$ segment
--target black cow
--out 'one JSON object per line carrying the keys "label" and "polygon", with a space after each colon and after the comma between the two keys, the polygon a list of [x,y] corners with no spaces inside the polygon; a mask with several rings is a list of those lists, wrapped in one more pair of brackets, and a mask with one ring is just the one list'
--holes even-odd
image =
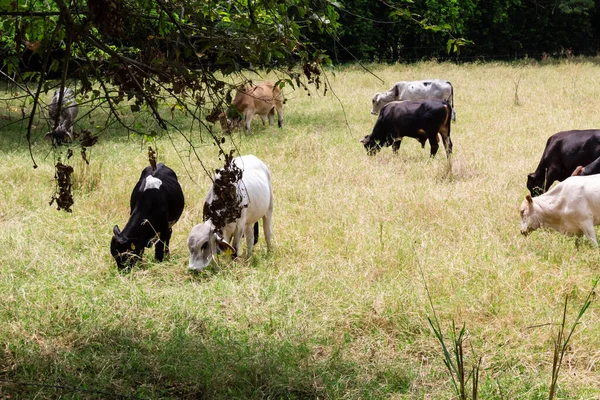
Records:
{"label": "black cow", "polygon": [[130,202],[131,211],[129,220],[121,232],[116,224],[113,229],[114,235],[111,242],[111,253],[120,269],[132,266],[143,254],[145,247],[151,247],[156,238],[155,257],[159,262],[163,260],[165,252],[169,252],[169,242],[172,232],[171,226],[176,223],[181,216],[184,206],[184,196],[176,175],[174,171],[160,162],[153,173],[150,166],[145,168],[142,172],[139,180],[132,192]]}
{"label": "black cow", "polygon": [[572,130],[568,131],[562,131],[555,134],[548,138],[542,157],[535,172],[529,174],[527,180],[527,187],[533,197],[545,193],[556,180],[562,181],[570,176],[578,166],[587,165],[596,160],[600,155],[600,130]]}
{"label": "black cow", "polygon": [[423,148],[428,139],[431,147],[431,157],[435,156],[439,147],[438,142],[438,133],[441,134],[447,157],[452,153],[452,142],[450,138],[452,108],[447,101],[437,100],[424,100],[420,101],[398,101],[390,102],[382,108],[371,134],[366,136],[361,140],[369,155],[373,155],[382,147],[391,145],[394,152],[398,151],[403,137],[411,137],[417,139]]}

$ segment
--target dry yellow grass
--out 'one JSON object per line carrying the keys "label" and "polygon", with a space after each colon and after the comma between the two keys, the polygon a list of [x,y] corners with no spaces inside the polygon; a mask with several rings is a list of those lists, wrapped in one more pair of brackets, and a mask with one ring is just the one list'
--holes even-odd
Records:
{"label": "dry yellow grass", "polygon": [[[545,398],[550,380],[553,326],[531,326],[559,322],[566,294],[570,296],[569,316],[572,320],[599,273],[599,252],[587,243],[576,250],[573,239],[541,230],[524,239],[519,233],[518,206],[526,192],[526,175],[536,168],[547,138],[558,130],[599,128],[597,60],[576,60],[570,63],[472,64],[460,65],[429,63],[369,67],[384,83],[355,65],[328,74],[329,92],[285,89],[286,128],[282,130],[255,122],[251,136],[238,132],[233,136],[242,154],[255,154],[271,168],[275,195],[274,252],[268,256],[262,235],[251,262],[223,263],[200,274],[188,273],[185,239],[194,224],[201,222],[202,202],[211,182],[182,139],[158,139],[159,159],[177,171],[186,197],[186,208],[173,233],[170,261],[154,264],[152,251],[146,251],[144,264],[125,276],[118,273],[108,250],[113,225],[127,222],[129,194],[147,161],[146,144],[107,133],[90,152],[91,166],[74,162],[77,188],[73,214],[60,213],[47,206],[53,187],[52,157],[47,142],[36,142],[33,150],[40,167],[33,171],[25,144],[17,139],[16,128],[3,132],[0,215],[0,294],[0,395],[15,393],[45,397],[72,396],[71,390],[15,384],[21,381],[80,387],[143,397],[176,397],[405,398],[451,398],[453,393],[442,360],[442,353],[426,318],[432,315],[426,285],[443,327],[467,325],[469,344],[483,360],[480,398]],[[358,141],[371,130],[376,118],[369,113],[372,93],[388,89],[397,80],[445,78],[454,84],[457,122],[451,126],[455,153],[449,165],[442,148],[435,159],[413,139],[405,139],[397,156],[387,149],[369,158]],[[598,398],[600,394],[599,366],[600,330],[598,306],[594,301],[572,339],[558,383],[563,398]],[[210,170],[221,166],[214,145],[201,145],[195,133],[199,156]],[[83,397],[93,397],[94,393],[78,392]]]}

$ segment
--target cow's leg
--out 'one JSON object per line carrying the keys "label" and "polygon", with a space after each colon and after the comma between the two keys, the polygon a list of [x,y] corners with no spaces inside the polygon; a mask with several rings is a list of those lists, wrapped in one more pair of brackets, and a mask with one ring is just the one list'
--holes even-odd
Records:
{"label": "cow's leg", "polygon": [[593,223],[591,220],[589,222],[585,223],[581,226],[583,233],[588,239],[590,239],[595,247],[598,247],[597,239],[596,236]]}
{"label": "cow's leg", "polygon": [[433,131],[428,131],[428,138],[430,145],[430,157],[435,157],[436,154],[439,148],[438,140],[437,136],[438,134],[437,129]]}
{"label": "cow's leg", "polygon": [[402,137],[395,139],[393,143],[392,142],[392,147],[393,153],[397,153],[399,149],[402,142]]}
{"label": "cow's leg", "polygon": [[264,232],[265,240],[267,244],[267,251],[270,252],[272,247],[271,248],[272,232],[272,221],[273,207],[273,203],[271,200],[271,203],[267,212],[263,218],[263,228]]}
{"label": "cow's leg", "polygon": [[162,262],[166,253],[167,257],[169,254],[169,244],[172,233],[172,228],[168,228],[162,230],[159,236],[159,239],[155,245],[155,259],[160,262]]}
{"label": "cow's leg", "polygon": [[251,132],[251,125],[254,114],[254,110],[249,110],[245,115],[245,120],[246,132],[249,133]]}
{"label": "cow's leg", "polygon": [[277,107],[278,122],[278,126],[279,128],[283,128],[284,124],[284,119],[283,108],[281,107]]}
{"label": "cow's leg", "polygon": [[246,237],[247,251],[247,257],[245,258],[249,259],[252,253],[253,248],[254,244],[254,232],[253,225],[255,224],[246,224],[245,227],[245,231],[244,233]]}
{"label": "cow's leg", "polygon": [[452,153],[452,144],[451,140],[449,136],[444,134],[440,132],[440,134],[441,134],[444,147],[445,148],[447,157],[449,157]]}
{"label": "cow's leg", "polygon": [[[263,126],[265,125],[266,121],[266,116],[264,115],[259,115],[262,121]],[[269,124],[272,125],[271,121],[269,119]]]}
{"label": "cow's leg", "polygon": [[443,142],[446,152],[448,158],[452,153],[452,144],[450,136],[451,130],[451,121],[450,121],[453,109],[445,107],[446,113],[443,123],[439,127],[438,131],[442,137]]}
{"label": "cow's leg", "polygon": [[238,223],[236,225],[235,231],[233,239],[233,246],[235,250],[235,255],[234,253],[233,258],[236,258],[240,256],[240,254],[241,240],[245,230],[245,224],[241,224],[238,219]]}
{"label": "cow's leg", "polygon": [[268,114],[269,124],[271,127],[274,123],[274,117],[275,109],[276,108],[272,107]]}

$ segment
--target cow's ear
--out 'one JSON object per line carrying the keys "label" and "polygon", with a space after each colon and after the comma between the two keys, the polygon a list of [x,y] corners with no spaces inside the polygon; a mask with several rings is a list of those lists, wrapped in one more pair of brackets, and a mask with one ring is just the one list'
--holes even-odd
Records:
{"label": "cow's ear", "polygon": [[219,251],[219,252],[224,253],[228,253],[228,252],[234,256],[237,256],[235,249],[231,246],[228,242],[216,235],[216,244]]}
{"label": "cow's ear", "polygon": [[531,203],[532,205],[533,201],[531,195],[527,194],[526,197],[526,199],[530,205]]}
{"label": "cow's ear", "polygon": [[115,225],[113,228],[113,232],[115,236],[119,236],[121,233],[120,228],[119,230],[118,225]]}

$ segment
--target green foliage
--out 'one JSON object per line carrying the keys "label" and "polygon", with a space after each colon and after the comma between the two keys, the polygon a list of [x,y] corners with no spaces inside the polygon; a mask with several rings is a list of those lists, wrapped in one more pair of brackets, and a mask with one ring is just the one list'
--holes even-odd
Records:
{"label": "green foliage", "polygon": [[6,78],[18,85],[24,82],[36,84],[37,88],[24,87],[33,101],[28,118],[27,139],[31,144],[31,131],[41,94],[74,82],[80,99],[89,98],[94,109],[101,108],[109,115],[109,122],[121,124],[126,134],[135,133],[144,136],[137,123],[126,124],[116,107],[122,102],[128,101],[131,113],[145,114],[154,119],[162,131],[180,129],[166,120],[160,107],[166,104],[177,104],[217,143],[222,142],[212,128],[215,118],[230,100],[232,91],[246,80],[243,73],[259,67],[267,72],[276,71],[294,86],[315,85],[318,89],[323,84],[319,78],[322,66],[331,64],[331,60],[323,51],[305,39],[305,35],[332,34],[338,28],[336,3],[307,0],[222,1],[182,0],[174,2],[162,0],[72,0],[13,2],[2,0],[0,10],[7,10],[0,17],[2,32],[0,36],[0,70]]}

